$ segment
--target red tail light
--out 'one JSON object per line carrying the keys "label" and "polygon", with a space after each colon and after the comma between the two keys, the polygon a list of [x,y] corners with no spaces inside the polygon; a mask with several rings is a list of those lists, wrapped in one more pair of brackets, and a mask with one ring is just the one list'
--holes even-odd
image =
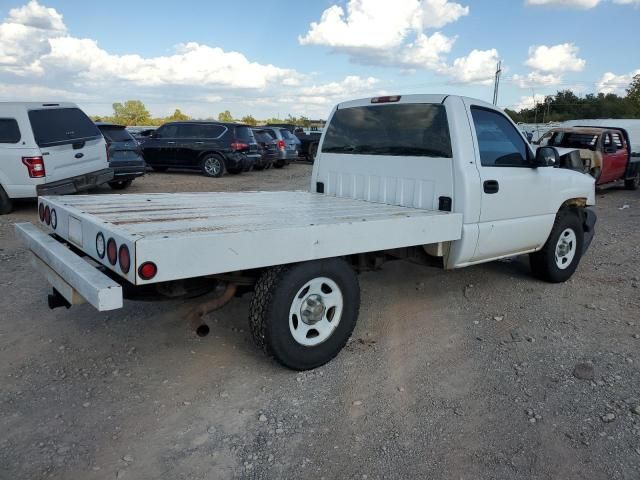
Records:
{"label": "red tail light", "polygon": [[106,147],[106,155],[107,161],[110,161],[110,143],[108,142],[105,143]]}
{"label": "red tail light", "polygon": [[44,204],[42,203],[40,203],[38,209],[39,218],[41,222],[44,222]]}
{"label": "red tail light", "polygon": [[249,148],[249,145],[239,140],[234,140],[234,141],[231,145],[231,149],[235,151],[241,151]]}
{"label": "red tail light", "polygon": [[138,270],[138,274],[142,280],[149,280],[153,278],[157,273],[157,266],[152,262],[146,262],[141,264]]}
{"label": "red tail light", "polygon": [[118,252],[117,246],[115,240],[112,238],[110,238],[107,243],[107,256],[108,260],[111,265],[116,265],[117,262]]}
{"label": "red tail light", "polygon": [[45,177],[45,168],[44,161],[41,155],[36,157],[22,157],[22,163],[27,167],[30,178],[41,178]]}
{"label": "red tail light", "polygon": [[277,143],[277,148],[281,150],[285,150],[286,146],[284,140],[278,140]]}
{"label": "red tail light", "polygon": [[50,207],[48,206],[46,206],[44,210],[44,220],[47,225],[50,225],[51,218],[51,214]]}
{"label": "red tail light", "polygon": [[123,273],[128,274],[130,267],[130,255],[128,247],[125,245],[121,245],[119,249],[119,255],[118,253],[120,267]]}
{"label": "red tail light", "polygon": [[394,103],[400,101],[401,97],[402,96],[387,96],[375,97],[371,99],[371,103]]}

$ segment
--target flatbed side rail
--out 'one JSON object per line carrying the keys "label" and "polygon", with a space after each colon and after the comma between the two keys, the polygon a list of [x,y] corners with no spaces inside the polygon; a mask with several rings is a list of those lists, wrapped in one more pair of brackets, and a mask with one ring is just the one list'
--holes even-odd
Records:
{"label": "flatbed side rail", "polygon": [[54,288],[73,305],[79,303],[79,296],[100,311],[105,311],[117,309],[123,307],[123,300],[122,287],[114,281],[89,264],[79,256],[31,223],[19,223],[15,225],[17,235],[36,257],[35,265],[47,278]]}

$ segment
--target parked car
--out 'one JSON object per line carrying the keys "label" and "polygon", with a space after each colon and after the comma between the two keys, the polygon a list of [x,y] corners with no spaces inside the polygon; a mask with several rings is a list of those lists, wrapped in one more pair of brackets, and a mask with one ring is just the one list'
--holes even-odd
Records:
{"label": "parked car", "polygon": [[105,140],[98,129],[85,113],[73,103],[0,102],[0,215],[12,211],[14,199],[35,197],[41,195],[69,194],[87,190],[112,180],[113,173],[108,164]]}
{"label": "parked car", "polygon": [[287,128],[270,126],[260,127],[272,136],[277,141],[277,159],[274,163],[274,168],[281,168],[298,158],[298,143],[295,138],[295,137]]}
{"label": "parked car", "polygon": [[315,159],[322,133],[322,129],[318,127],[304,128],[294,124],[282,123],[270,123],[268,126],[284,128],[293,134],[297,142],[298,155],[313,163]]}
{"label": "parked car", "polygon": [[96,124],[103,135],[107,144],[107,148],[109,165],[114,171],[114,175],[113,180],[109,182],[109,186],[115,190],[120,190],[128,188],[136,177],[144,176],[146,166],[140,145],[122,125],[100,122],[96,122]]}
{"label": "parked car", "polygon": [[590,209],[596,198],[593,178],[570,169],[558,168],[558,153],[554,147],[532,148],[509,117],[495,106],[479,100],[447,94],[392,96],[366,98],[340,103],[331,113],[307,192],[214,192],[178,194],[91,196],[78,199],[41,198],[39,207],[57,213],[62,225],[73,224],[74,228],[57,228],[45,219],[36,226],[29,223],[16,224],[17,235],[36,256],[36,265],[52,285],[49,304],[52,308],[87,302],[102,312],[122,308],[124,298],[147,300],[193,296],[209,291],[212,295],[187,319],[201,337],[209,331],[201,316],[231,301],[237,293],[253,286],[249,317],[250,332],[259,347],[287,367],[299,370],[313,369],[333,359],[347,343],[355,327],[360,307],[358,272],[378,269],[385,260],[406,259],[451,270],[518,255],[529,255],[533,275],[555,284],[571,279],[595,234],[596,214]]}
{"label": "parked car", "polygon": [[254,127],[253,132],[260,149],[261,156],[261,160],[254,165],[255,170],[269,169],[278,159],[278,152],[277,141],[269,133],[262,129]]}
{"label": "parked car", "polygon": [[213,177],[221,177],[226,171],[235,174],[250,170],[261,157],[251,126],[241,124],[205,121],[167,122],[141,141],[146,163],[156,171],[165,171],[170,168],[191,169],[199,170],[205,175]]}
{"label": "parked car", "polygon": [[127,126],[126,129],[133,137],[138,143],[141,143],[140,140],[147,137],[159,127],[153,126]]}
{"label": "parked car", "polygon": [[579,150],[584,172],[594,176],[597,186],[623,180],[626,189],[636,190],[640,183],[640,157],[632,156],[629,135],[625,129],[604,127],[577,126],[575,127],[562,127],[551,129],[541,139],[541,145],[547,145],[557,147],[573,148]]}

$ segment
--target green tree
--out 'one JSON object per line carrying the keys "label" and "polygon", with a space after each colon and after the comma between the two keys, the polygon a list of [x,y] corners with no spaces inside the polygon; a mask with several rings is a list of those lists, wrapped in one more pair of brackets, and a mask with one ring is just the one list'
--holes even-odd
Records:
{"label": "green tree", "polygon": [[241,122],[246,124],[249,125],[255,126],[258,122],[257,121],[254,117],[250,115],[247,115],[241,118]]}
{"label": "green tree", "polygon": [[233,122],[234,120],[232,115],[230,111],[229,110],[225,110],[224,112],[219,113],[218,118],[219,121],[226,122]]}
{"label": "green tree", "polygon": [[140,100],[129,100],[124,103],[113,103],[114,117],[114,121],[124,125],[144,125],[149,123],[150,119],[150,114],[144,105]]}
{"label": "green tree", "polygon": [[626,91],[627,95],[626,97],[631,104],[635,111],[636,115],[640,116],[640,74],[636,74],[633,78],[631,83]]}
{"label": "green tree", "polygon": [[186,121],[191,119],[192,118],[185,114],[179,109],[176,109],[172,115],[163,119],[167,122],[172,121]]}

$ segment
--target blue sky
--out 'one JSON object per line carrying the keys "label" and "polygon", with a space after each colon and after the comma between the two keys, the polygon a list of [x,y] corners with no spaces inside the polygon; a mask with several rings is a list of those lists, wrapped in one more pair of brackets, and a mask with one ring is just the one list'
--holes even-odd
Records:
{"label": "blue sky", "polygon": [[511,108],[528,105],[536,98],[566,87],[585,93],[600,91],[622,93],[631,76],[640,69],[637,28],[640,23],[640,0],[509,0],[487,1],[409,0],[275,1],[211,2],[195,0],[179,2],[44,0],[0,1],[0,100],[31,99],[75,100],[91,114],[110,114],[112,102],[142,98],[154,115],[166,115],[176,107],[195,117],[213,116],[227,108],[237,117],[250,113],[259,118],[289,114],[325,117],[333,104],[341,100],[384,93],[446,92],[492,99],[492,73],[499,58],[504,68],[499,104]]}

